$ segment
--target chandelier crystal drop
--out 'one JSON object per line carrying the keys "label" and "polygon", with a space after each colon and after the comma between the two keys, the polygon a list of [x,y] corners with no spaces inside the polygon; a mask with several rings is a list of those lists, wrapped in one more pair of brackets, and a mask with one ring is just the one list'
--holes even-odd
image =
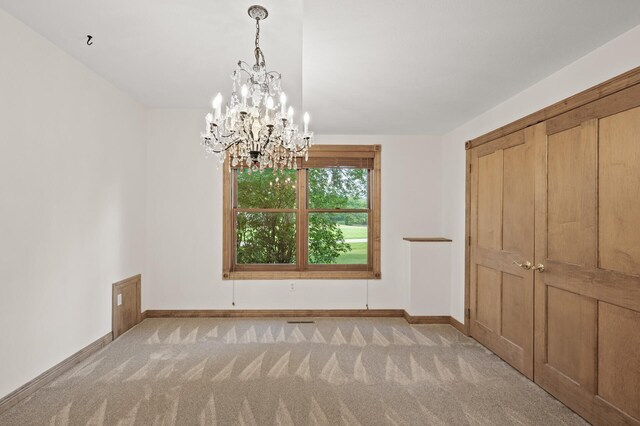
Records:
{"label": "chandelier crystal drop", "polygon": [[223,106],[221,93],[216,94],[212,104],[213,112],[206,115],[206,127],[201,136],[201,143],[208,154],[215,154],[222,164],[229,155],[229,167],[245,167],[250,171],[262,171],[267,168],[276,170],[297,169],[296,157],[307,157],[313,134],[308,129],[310,115],[306,112],[303,117],[303,130],[294,122],[294,109],[287,105],[287,96],[281,89],[281,73],[267,70],[264,55],[259,45],[260,21],[267,18],[268,12],[264,7],[255,5],[248,9],[249,16],[256,21],[255,54],[255,64],[251,66],[240,60],[231,76],[233,89],[228,102]]}

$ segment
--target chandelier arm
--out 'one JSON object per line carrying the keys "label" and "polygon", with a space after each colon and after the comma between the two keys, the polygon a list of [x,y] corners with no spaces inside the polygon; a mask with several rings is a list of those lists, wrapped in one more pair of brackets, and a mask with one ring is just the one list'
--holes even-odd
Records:
{"label": "chandelier arm", "polygon": [[227,139],[233,137],[235,132],[233,130],[228,134],[224,135],[216,135],[216,133],[211,133],[211,137],[205,137],[205,141],[211,142],[214,138],[216,143],[222,145],[224,148],[217,151],[211,146],[211,150],[215,153],[220,153],[227,150],[235,145],[236,145],[242,141],[240,138],[227,144],[221,141],[221,139]]}
{"label": "chandelier arm", "polygon": [[[221,139],[227,139],[233,136],[235,131],[231,130],[230,133],[226,134],[216,135],[216,133],[212,133],[212,136],[215,138],[216,142],[221,143]],[[220,133],[219,131],[218,129],[218,133]]]}
{"label": "chandelier arm", "polygon": [[227,139],[230,138],[234,135],[234,131],[230,131],[230,133],[221,135],[219,136],[223,139]]}
{"label": "chandelier arm", "polygon": [[213,147],[214,144],[220,144],[220,142],[218,138],[213,134],[210,135],[212,136],[204,136],[204,140],[205,144],[209,146],[212,151],[216,153],[223,152],[221,151],[216,151]]}
{"label": "chandelier arm", "polygon": [[308,146],[306,143],[305,146],[304,146],[299,150],[295,150],[295,152],[296,154],[304,152],[308,147]]}
{"label": "chandelier arm", "polygon": [[224,148],[217,150],[212,147],[210,148],[212,153],[219,154],[226,151],[238,143],[240,142],[238,141],[225,146],[224,147]]}
{"label": "chandelier arm", "polygon": [[239,144],[241,141],[242,140],[239,140],[235,141],[229,144],[225,147],[224,151],[226,151],[232,147]]}
{"label": "chandelier arm", "polygon": [[244,72],[250,77],[251,77],[251,72],[249,66],[246,62],[242,61],[239,61],[238,64],[240,70]]}
{"label": "chandelier arm", "polygon": [[245,73],[246,73],[248,79],[251,79],[251,73],[248,71],[244,69],[240,68],[240,72],[241,71]]}

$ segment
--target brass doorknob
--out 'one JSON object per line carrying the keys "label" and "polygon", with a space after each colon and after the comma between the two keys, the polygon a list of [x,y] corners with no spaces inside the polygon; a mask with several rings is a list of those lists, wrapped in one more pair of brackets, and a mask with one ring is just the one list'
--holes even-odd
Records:
{"label": "brass doorknob", "polygon": [[545,271],[545,266],[543,264],[539,264],[531,268],[534,270],[536,270],[542,273],[543,272]]}
{"label": "brass doorknob", "polygon": [[532,267],[532,263],[528,261],[526,261],[523,263],[519,263],[518,261],[514,260],[513,263],[514,264],[521,268],[526,270],[530,270]]}

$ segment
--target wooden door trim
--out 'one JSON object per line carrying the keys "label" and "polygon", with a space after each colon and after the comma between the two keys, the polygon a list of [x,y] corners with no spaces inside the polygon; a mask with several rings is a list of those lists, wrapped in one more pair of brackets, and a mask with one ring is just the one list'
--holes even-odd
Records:
{"label": "wooden door trim", "polygon": [[112,328],[113,340],[123,333],[118,333],[117,323],[118,319],[116,313],[117,297],[118,289],[133,284],[136,286],[136,321],[135,325],[139,324],[142,320],[141,301],[141,273],[112,284]]}
{"label": "wooden door trim", "polygon": [[582,106],[640,83],[640,66],[631,70],[565,99],[492,131],[468,141],[465,146],[469,149],[477,147],[491,141],[523,129],[530,126],[550,119]]}
{"label": "wooden door trim", "polygon": [[[477,274],[477,266],[471,266],[471,259],[475,254],[477,234],[471,235],[474,229],[477,231],[477,201],[473,202],[474,194],[477,198],[477,194],[471,193],[477,189],[477,174],[478,162],[477,151],[467,151],[469,162],[469,166],[467,170],[468,189],[467,194],[467,220],[468,224],[466,232],[467,250],[468,254],[466,259],[467,267],[466,282],[465,307],[467,330],[470,337],[474,330],[475,310],[476,297],[472,293],[471,283],[475,278]],[[474,219],[475,217],[475,223],[472,223]]]}
{"label": "wooden door trim", "polygon": [[472,166],[471,151],[467,149],[466,154],[465,203],[465,238],[464,242],[465,246],[464,285],[464,332],[468,337],[470,334],[470,272],[471,238],[470,234],[471,230],[470,226],[471,206],[471,170]]}
{"label": "wooden door trim", "polygon": [[595,120],[634,108],[640,105],[640,83],[627,89],[599,99],[590,103],[574,109],[547,121],[547,133],[551,135],[580,125],[591,120]]}
{"label": "wooden door trim", "polygon": [[492,154],[494,152],[500,150],[505,150],[509,148],[524,144],[525,140],[524,132],[518,131],[494,140],[491,145],[486,144],[476,150],[477,152],[477,156],[481,157]]}

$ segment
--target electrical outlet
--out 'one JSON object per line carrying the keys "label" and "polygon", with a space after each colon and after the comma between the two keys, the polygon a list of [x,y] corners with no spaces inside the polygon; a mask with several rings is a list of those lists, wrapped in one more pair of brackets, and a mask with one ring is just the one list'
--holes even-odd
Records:
{"label": "electrical outlet", "polygon": [[117,295],[117,306],[121,306],[122,304],[122,294],[120,293],[118,294]]}
{"label": "electrical outlet", "polygon": [[295,283],[291,282],[293,283],[290,283],[290,291],[293,292],[295,291]]}

